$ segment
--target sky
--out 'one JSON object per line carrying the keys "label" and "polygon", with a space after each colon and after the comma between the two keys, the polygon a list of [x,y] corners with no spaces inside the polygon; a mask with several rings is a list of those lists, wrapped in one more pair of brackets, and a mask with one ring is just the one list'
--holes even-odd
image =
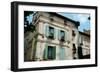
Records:
{"label": "sky", "polygon": [[[76,13],[66,13],[62,12],[64,13],[57,13],[59,14],[66,17],[71,19],[75,21],[79,21],[80,22],[80,26],[78,28],[79,31],[83,32],[85,28],[85,30],[90,30],[90,20],[87,18],[91,15],[90,14],[86,14],[80,13],[82,14]],[[29,22],[29,25],[32,21],[33,14],[30,14],[30,15],[26,17],[28,22]]]}
{"label": "sky", "polygon": [[29,24],[32,22],[33,14],[30,14],[30,15],[26,17]]}
{"label": "sky", "polygon": [[75,21],[79,21],[80,23],[80,27],[79,25],[78,30],[83,32],[85,28],[85,30],[90,30],[90,20],[88,19],[90,15],[91,14],[87,14],[79,13],[81,14],[77,13],[57,13],[60,14],[71,19]]}

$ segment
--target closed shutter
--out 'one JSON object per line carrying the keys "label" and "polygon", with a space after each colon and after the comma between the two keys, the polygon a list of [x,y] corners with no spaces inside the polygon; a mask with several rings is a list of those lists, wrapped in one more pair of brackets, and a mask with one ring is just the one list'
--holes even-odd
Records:
{"label": "closed shutter", "polygon": [[60,60],[64,60],[65,58],[65,49],[64,48],[60,48]]}

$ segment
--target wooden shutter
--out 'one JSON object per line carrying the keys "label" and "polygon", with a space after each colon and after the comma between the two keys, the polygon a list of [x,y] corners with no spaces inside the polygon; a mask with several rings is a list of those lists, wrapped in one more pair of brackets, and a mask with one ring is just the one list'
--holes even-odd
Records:
{"label": "wooden shutter", "polygon": [[65,41],[67,41],[68,35],[67,36],[68,32],[66,30],[65,33]]}
{"label": "wooden shutter", "polygon": [[65,48],[60,48],[60,59],[63,60],[65,59]]}
{"label": "wooden shutter", "polygon": [[60,39],[60,30],[58,28],[58,37],[57,35],[59,41]]}
{"label": "wooden shutter", "polygon": [[54,60],[56,57],[56,47],[53,47],[53,51],[52,55],[54,56],[52,56]]}
{"label": "wooden shutter", "polygon": [[45,36],[48,37],[49,35],[49,28],[47,24],[45,27]]}
{"label": "wooden shutter", "polygon": [[48,44],[46,42],[44,52],[44,59],[47,60],[48,58],[47,59],[48,49]]}
{"label": "wooden shutter", "polygon": [[54,37],[56,40],[57,30],[57,29],[54,29]]}
{"label": "wooden shutter", "polygon": [[71,39],[71,37],[69,31],[67,31],[67,41],[70,41]]}

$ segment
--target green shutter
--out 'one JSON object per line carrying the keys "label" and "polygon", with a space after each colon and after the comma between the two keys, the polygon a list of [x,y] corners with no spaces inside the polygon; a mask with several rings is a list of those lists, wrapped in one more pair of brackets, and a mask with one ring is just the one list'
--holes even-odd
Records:
{"label": "green shutter", "polygon": [[70,37],[71,39],[69,31],[67,31],[67,41],[70,41]]}
{"label": "green shutter", "polygon": [[60,40],[60,30],[58,28],[58,40]]}
{"label": "green shutter", "polygon": [[65,41],[67,41],[68,36],[68,32],[66,30],[65,32]]}
{"label": "green shutter", "polygon": [[60,48],[60,60],[64,60],[65,58],[65,48]]}
{"label": "green shutter", "polygon": [[56,37],[58,40],[58,29],[56,29]]}
{"label": "green shutter", "polygon": [[45,60],[49,58],[47,58],[48,50],[48,44],[46,42],[44,52],[44,58]]}
{"label": "green shutter", "polygon": [[58,30],[54,29],[54,37],[56,40],[56,33],[57,35],[56,31]]}
{"label": "green shutter", "polygon": [[47,26],[45,24],[45,37],[46,35],[47,31],[46,33],[47,29]]}
{"label": "green shutter", "polygon": [[49,28],[47,24],[45,27],[45,36],[48,37],[49,35]]}
{"label": "green shutter", "polygon": [[53,48],[53,54],[52,52],[53,56],[52,56],[54,60],[56,57],[56,47]]}

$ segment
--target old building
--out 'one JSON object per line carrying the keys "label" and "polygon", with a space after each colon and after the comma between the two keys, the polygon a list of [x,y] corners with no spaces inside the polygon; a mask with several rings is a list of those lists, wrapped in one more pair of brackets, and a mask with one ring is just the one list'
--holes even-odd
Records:
{"label": "old building", "polygon": [[89,58],[90,58],[90,30],[86,31],[85,29],[84,32],[79,32],[79,46],[78,50],[79,52],[78,53],[79,59],[85,59],[86,57],[86,59]]}
{"label": "old building", "polygon": [[[41,61],[42,60],[69,60],[78,58],[77,55],[78,42],[78,38],[79,34],[78,30],[79,22],[72,20],[56,13],[50,12],[37,12],[33,15],[33,19],[32,24],[36,27],[36,31],[30,34],[31,35],[32,35],[31,37],[27,36],[28,40],[32,38],[32,41],[29,41],[32,43],[31,48],[28,49],[29,52],[28,53],[26,49],[26,57],[25,61],[30,61],[37,60]],[[26,36],[25,39],[26,41]]]}

